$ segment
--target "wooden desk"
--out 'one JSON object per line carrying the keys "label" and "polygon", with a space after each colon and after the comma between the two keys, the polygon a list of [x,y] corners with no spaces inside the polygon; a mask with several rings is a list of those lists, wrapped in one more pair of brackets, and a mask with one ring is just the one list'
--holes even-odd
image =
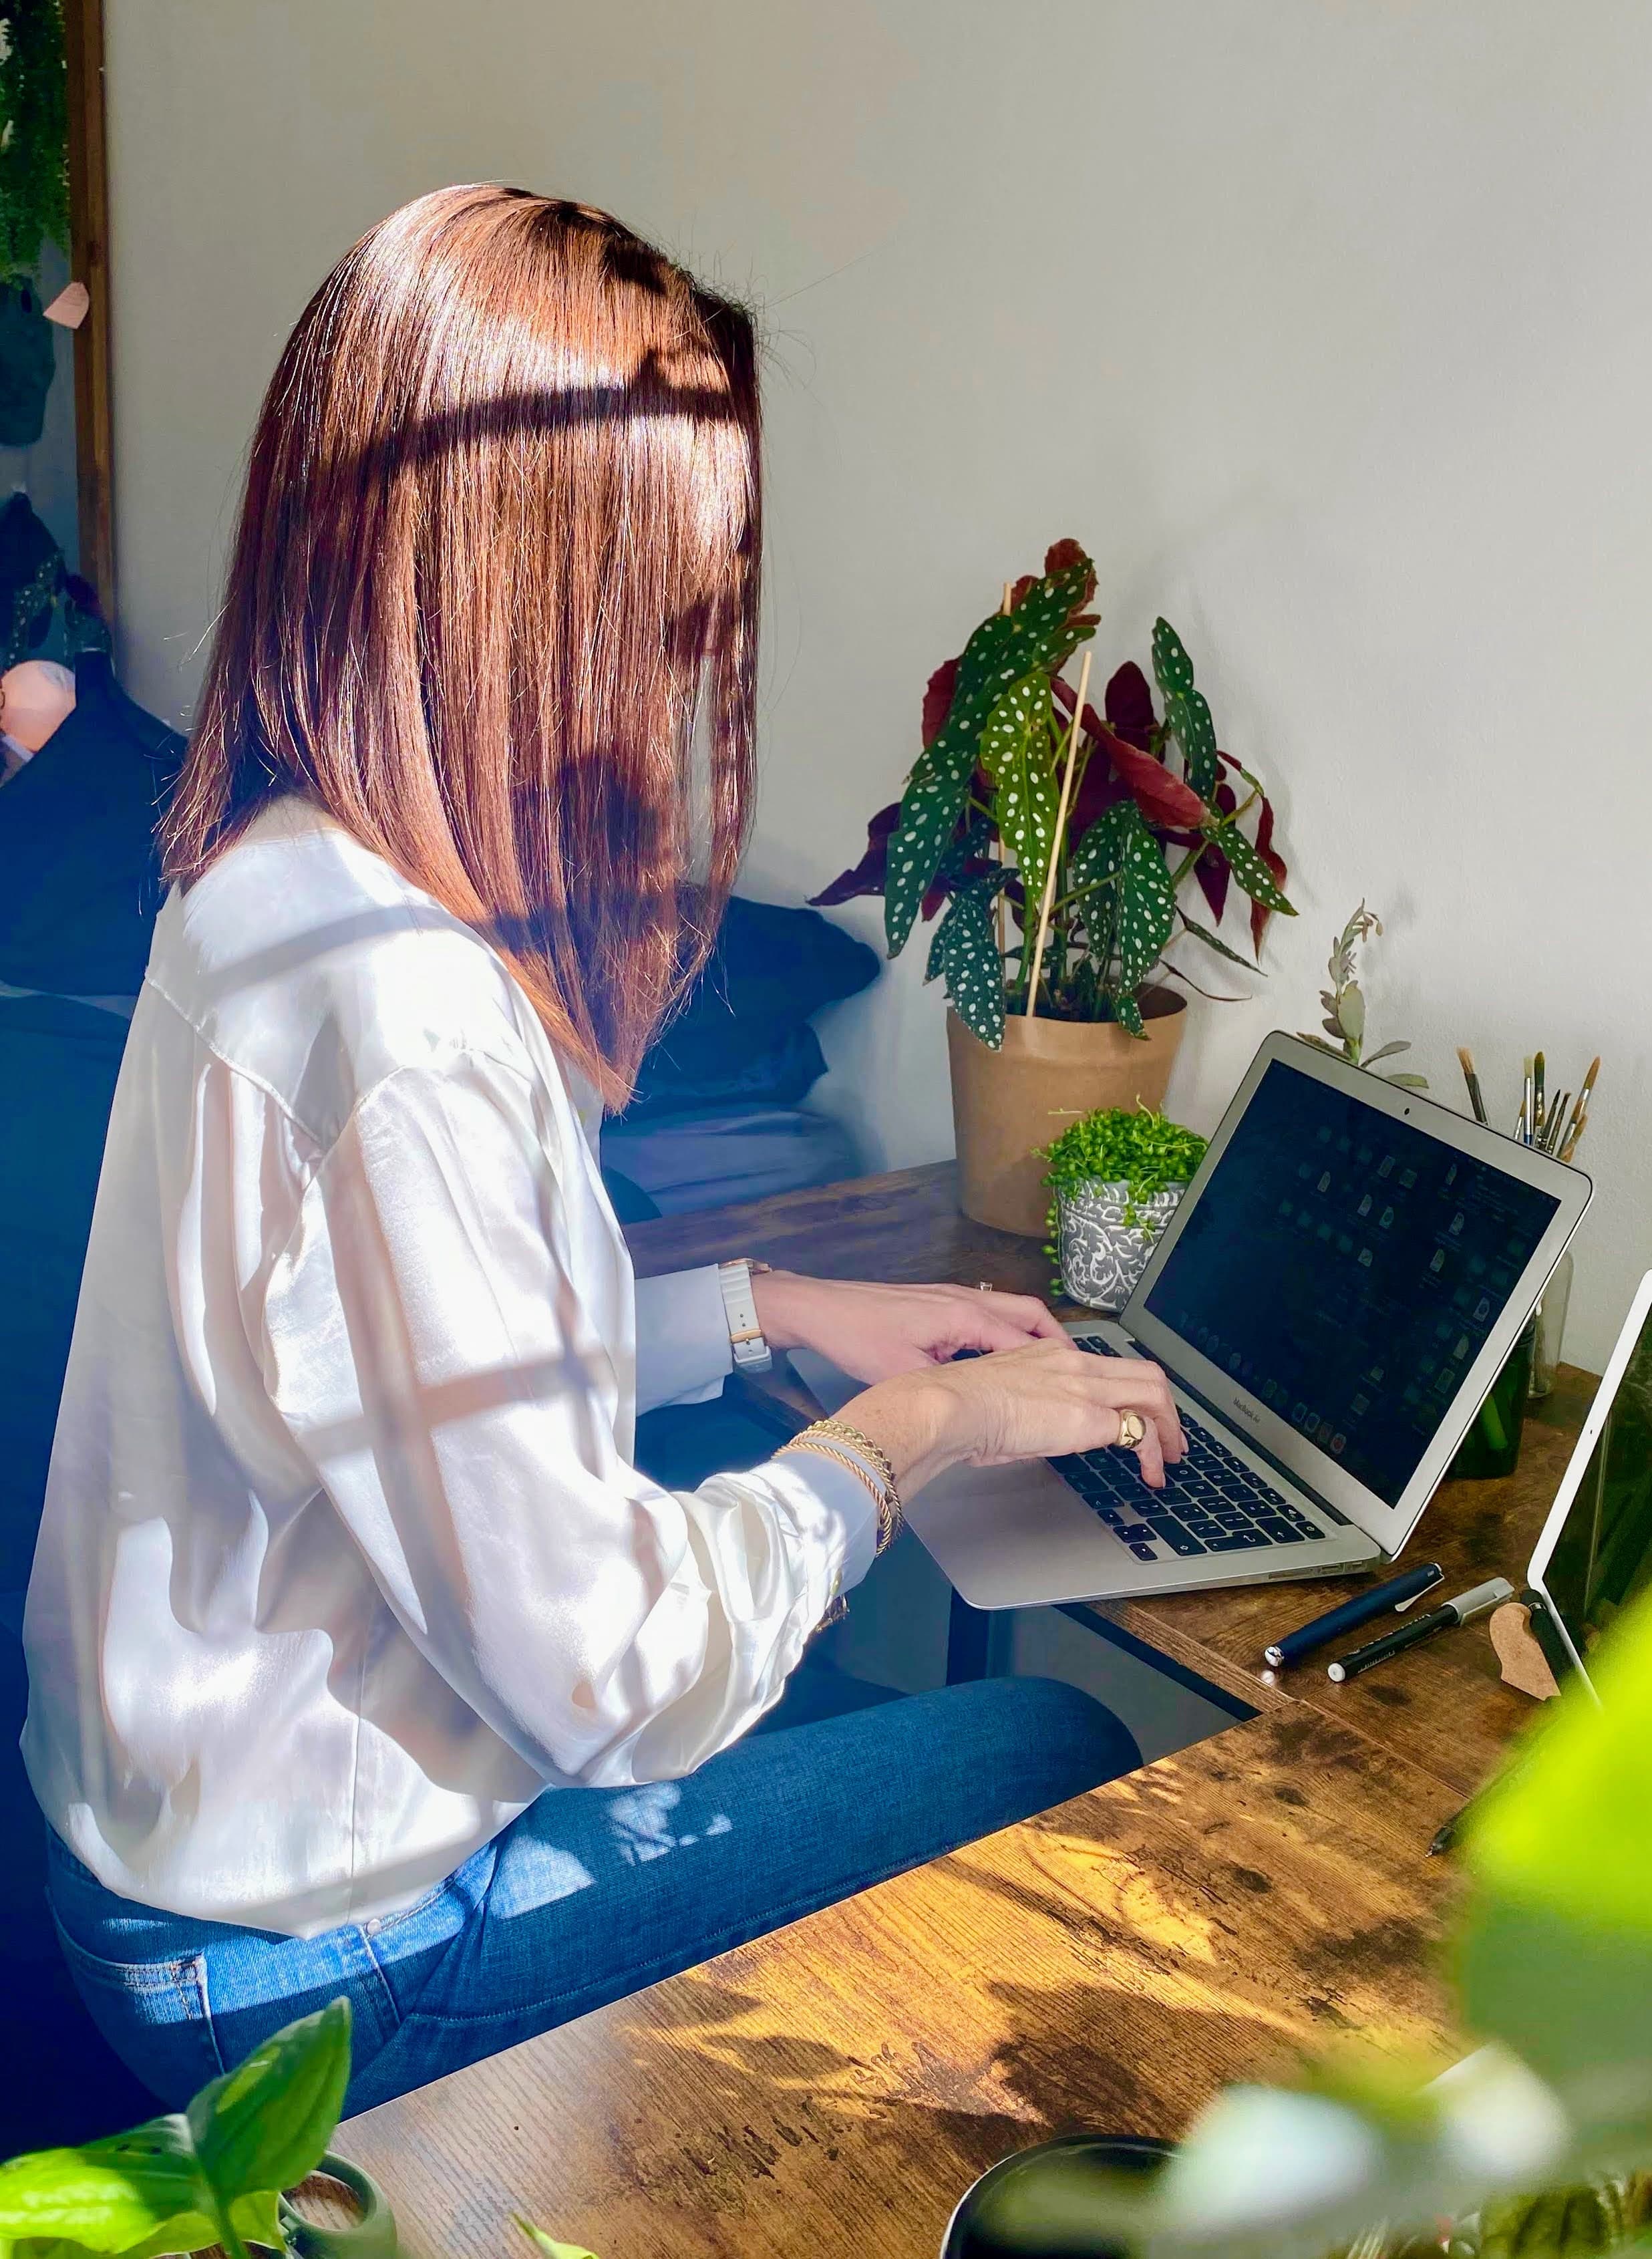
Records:
{"label": "wooden desk", "polygon": [[[1173,2135],[1217,2086],[1354,2034],[1381,2049],[1443,2052],[1450,2042],[1432,1954],[1454,1877],[1425,1847],[1535,1712],[1501,1684],[1482,1627],[1341,1689],[1312,1667],[1269,1684],[1260,1647],[1294,1611],[1278,1586],[1104,1607],[1107,1621],[1252,1704],[1257,1714],[1172,1757],[352,2122],[338,2143],[390,2191],[411,2259],[496,2259],[511,2248],[513,2208],[610,2259],[739,2259],[801,2251],[820,2259],[930,2259],[955,2198],[975,2174],[1015,2147],[1079,2126]],[[737,1251],[826,1275],[979,1280],[1041,1292],[1049,1283],[1038,1248],[968,1223],[955,1210],[950,1168],[937,1167],[637,1228],[630,1236],[644,1274]],[[1507,1482],[1448,1486],[1432,1506],[1413,1553],[1442,1561],[1449,1591],[1500,1571],[1518,1583],[1593,1384],[1570,1372],[1528,1428],[1519,1473]]]}

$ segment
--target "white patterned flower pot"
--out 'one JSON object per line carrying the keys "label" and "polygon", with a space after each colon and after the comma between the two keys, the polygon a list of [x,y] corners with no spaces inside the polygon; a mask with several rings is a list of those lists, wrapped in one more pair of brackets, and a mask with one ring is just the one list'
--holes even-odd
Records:
{"label": "white patterned flower pot", "polygon": [[1181,1200],[1185,1187],[1174,1186],[1133,1203],[1125,1183],[1095,1181],[1080,1189],[1057,1193],[1059,1258],[1063,1286],[1069,1299],[1088,1308],[1114,1314],[1123,1308],[1146,1266],[1156,1238]]}

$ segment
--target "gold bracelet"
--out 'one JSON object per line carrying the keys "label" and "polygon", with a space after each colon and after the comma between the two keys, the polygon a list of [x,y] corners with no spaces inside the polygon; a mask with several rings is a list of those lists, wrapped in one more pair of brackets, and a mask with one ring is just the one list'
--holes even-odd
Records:
{"label": "gold bracelet", "polygon": [[850,1423],[837,1418],[822,1418],[801,1432],[805,1435],[834,1436],[861,1454],[878,1470],[898,1511],[901,1506],[898,1486],[892,1463],[883,1449]]}
{"label": "gold bracelet", "polygon": [[[904,1512],[888,1457],[879,1447],[847,1422],[824,1418],[804,1429],[781,1447],[781,1451],[806,1450],[830,1458],[858,1476],[872,1493],[876,1503],[878,1524],[876,1552],[880,1555],[893,1541],[904,1523]],[[864,1457],[882,1479],[882,1490],[861,1461]]]}

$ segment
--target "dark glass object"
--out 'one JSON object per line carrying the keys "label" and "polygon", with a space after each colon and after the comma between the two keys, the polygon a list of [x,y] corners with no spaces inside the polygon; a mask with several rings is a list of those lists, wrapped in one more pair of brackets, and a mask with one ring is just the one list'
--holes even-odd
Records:
{"label": "dark glass object", "polygon": [[1090,2227],[1084,2219],[1086,2184],[1097,2187],[1115,2176],[1151,2174],[1171,2155],[1171,2144],[1150,2138],[1076,2134],[1046,2142],[1002,2160],[972,2185],[953,2216],[940,2259],[1127,2259],[1122,2247],[1099,2226]]}
{"label": "dark glass object", "polygon": [[1513,1472],[1518,1462],[1525,1414],[1529,1396],[1537,1324],[1535,1315],[1527,1324],[1452,1462],[1449,1473],[1452,1479],[1484,1479],[1506,1476]]}

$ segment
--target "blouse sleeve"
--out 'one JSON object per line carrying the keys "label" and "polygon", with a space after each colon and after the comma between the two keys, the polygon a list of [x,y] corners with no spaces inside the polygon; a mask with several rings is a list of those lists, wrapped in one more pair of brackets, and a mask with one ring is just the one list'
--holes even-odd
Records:
{"label": "blouse sleeve", "polygon": [[616,1786],[681,1775],[734,1741],[773,1702],[834,1594],[864,1576],[875,1548],[875,1513],[867,1489],[830,1459],[793,1456],[678,1493],[658,1487],[625,1462],[616,1442],[623,1378],[582,1298],[554,1157],[528,1076],[466,1053],[448,1065],[397,1071],[360,1101],[317,1170],[264,1297],[262,1353],[270,1395],[410,1638],[465,1701],[546,1778]]}
{"label": "blouse sleeve", "polygon": [[636,1280],[637,1411],[643,1412],[666,1405],[703,1401],[717,1396],[732,1366],[732,1349],[716,1265]]}

